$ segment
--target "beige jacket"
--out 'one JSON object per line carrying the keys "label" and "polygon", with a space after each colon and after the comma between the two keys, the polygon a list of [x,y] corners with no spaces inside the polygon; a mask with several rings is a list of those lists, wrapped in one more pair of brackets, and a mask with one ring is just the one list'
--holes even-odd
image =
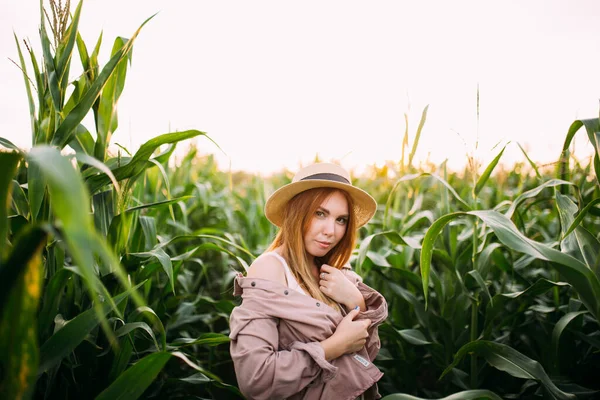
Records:
{"label": "beige jacket", "polygon": [[343,355],[329,362],[324,357],[324,351],[319,343],[332,335],[344,316],[330,306],[282,285],[268,280],[244,277],[240,274],[235,280],[234,295],[242,295],[243,303],[233,310],[230,319],[230,349],[240,390],[248,399],[354,399],[362,395],[367,399],[380,399],[376,383],[384,374],[372,363],[381,346],[376,327],[387,318],[387,304],[383,296],[363,283],[357,275],[350,271],[345,276],[355,281],[365,300],[367,310],[361,313],[354,319],[370,319],[369,338],[364,348],[357,353]]}

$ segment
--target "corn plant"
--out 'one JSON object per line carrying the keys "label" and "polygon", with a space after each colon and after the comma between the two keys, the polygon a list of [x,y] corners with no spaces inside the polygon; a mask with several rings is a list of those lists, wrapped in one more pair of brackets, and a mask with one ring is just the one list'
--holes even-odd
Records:
{"label": "corn plant", "polygon": [[[40,1],[42,57],[38,57],[27,43],[25,56],[17,39],[17,48],[30,109],[32,148],[27,152],[0,138],[0,145],[12,151],[0,153],[3,174],[0,183],[0,260],[1,290],[0,303],[1,371],[0,390],[9,398],[89,397],[106,398],[135,398],[160,389],[164,380],[158,375],[177,366],[170,375],[184,378],[201,387],[200,391],[221,390],[236,395],[239,391],[205,368],[206,360],[197,358],[202,349],[228,342],[227,336],[208,330],[182,330],[183,322],[169,314],[178,302],[177,294],[183,263],[193,262],[194,252],[172,246],[176,239],[161,241],[152,210],[172,207],[189,197],[167,198],[145,203],[146,178],[152,170],[163,170],[177,142],[205,134],[196,130],[163,134],[143,144],[133,156],[112,155],[109,148],[112,135],[118,127],[117,102],[123,90],[135,39],[146,22],[128,39],[119,37],[114,42],[110,60],[101,68],[97,57],[103,40],[101,34],[91,54],[77,30],[83,3],[78,4],[70,18],[70,4],[51,1],[52,19]],[[84,72],[73,80],[70,76],[71,64],[78,57]],[[216,235],[197,235],[200,241],[228,241]],[[81,123],[90,112],[94,119],[94,130],[90,130]],[[214,311],[219,305],[206,301],[204,305]],[[67,147],[72,150],[71,154],[60,154]],[[175,358],[186,365],[173,364]]]}
{"label": "corn plant", "polygon": [[[384,345],[379,360],[389,376],[382,384],[387,392],[402,392],[438,398],[458,392],[446,398],[526,398],[544,395],[553,398],[593,397],[599,388],[593,376],[598,373],[600,290],[598,220],[592,216],[599,197],[598,181],[589,179],[589,167],[568,170],[564,151],[560,161],[558,178],[543,177],[536,168],[534,178],[511,173],[512,184],[500,188],[491,176],[503,153],[503,148],[481,175],[459,181],[441,166],[439,172],[407,174],[399,178],[389,193],[383,215],[386,230],[373,232],[363,240],[357,254],[357,265],[365,271],[376,274],[371,282],[388,295],[392,311],[388,324],[382,327]],[[574,122],[567,137],[566,149],[577,130],[585,124],[590,140],[598,120]],[[596,150],[593,165],[598,161],[597,142],[591,140]],[[430,193],[440,187],[434,196],[443,200],[436,203]],[[418,179],[428,181],[415,185],[405,185]],[[397,394],[386,398],[416,398]],[[569,181],[566,171],[579,178]],[[491,389],[492,393],[482,394],[480,389]],[[464,181],[474,182],[470,188]]]}

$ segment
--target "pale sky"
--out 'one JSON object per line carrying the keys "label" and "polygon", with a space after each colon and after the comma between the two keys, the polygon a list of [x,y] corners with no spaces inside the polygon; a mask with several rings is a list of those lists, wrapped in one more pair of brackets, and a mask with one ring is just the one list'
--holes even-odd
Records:
{"label": "pale sky", "polygon": [[[400,159],[405,113],[409,113],[409,129],[413,138],[423,107],[430,106],[417,155],[439,163],[448,158],[449,165],[459,169],[466,161],[465,153],[474,151],[477,135],[476,94],[480,87],[479,157],[486,165],[500,149],[492,146],[510,141],[521,143],[537,163],[556,162],[570,124],[576,119],[598,117],[600,92],[600,2],[595,0],[575,1],[308,1],[225,1],[85,0],[79,29],[90,50],[102,29],[105,33],[100,63],[105,65],[115,36],[129,37],[148,16],[160,12],[144,27],[134,46],[133,61],[119,105],[119,127],[112,141],[134,150],[151,137],[174,130],[197,129],[207,132],[227,153],[228,158],[206,139],[198,140],[202,152],[215,153],[222,168],[240,169],[268,173],[286,167],[295,170],[300,162],[307,163],[318,153],[325,160],[340,159],[345,167],[361,169],[371,164]],[[0,135],[25,148],[31,145],[27,100],[21,73],[7,58],[18,60],[13,34],[28,38],[38,50],[39,2],[32,0],[0,0]],[[503,159],[507,164],[524,159],[515,143],[511,143]],[[582,157],[591,153],[591,145],[580,131],[576,154]],[[94,124],[88,119],[83,121],[91,132]]]}

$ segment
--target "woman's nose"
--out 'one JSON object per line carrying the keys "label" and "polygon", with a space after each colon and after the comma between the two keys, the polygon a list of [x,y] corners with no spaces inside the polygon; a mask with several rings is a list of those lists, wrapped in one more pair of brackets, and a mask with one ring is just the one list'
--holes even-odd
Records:
{"label": "woman's nose", "polygon": [[329,218],[324,221],[323,232],[327,235],[333,235],[335,226],[335,222],[333,219]]}

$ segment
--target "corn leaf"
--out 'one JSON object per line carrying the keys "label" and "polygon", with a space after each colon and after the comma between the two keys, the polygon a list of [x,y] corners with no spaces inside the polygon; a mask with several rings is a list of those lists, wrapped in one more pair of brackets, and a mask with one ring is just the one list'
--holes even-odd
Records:
{"label": "corn leaf", "polygon": [[76,40],[82,5],[83,1],[80,1],[76,7],[74,14],[72,15],[71,22],[65,33],[65,35],[57,53],[58,59],[56,63],[57,70],[56,70],[61,86],[61,92],[65,93],[68,83],[68,77],[70,68],[72,53]]}
{"label": "corn leaf", "polygon": [[577,311],[575,312],[570,312],[561,317],[554,327],[552,334],[552,345],[554,362],[554,366],[558,373],[559,363],[559,351],[561,335],[569,324],[575,319],[579,316],[588,312],[586,311]]}
{"label": "corn leaf", "polygon": [[[113,73],[107,81],[100,95],[99,100],[97,127],[97,137],[94,150],[94,156],[99,160],[104,161],[106,157],[106,153],[112,134],[118,128],[117,103],[124,87],[128,63],[131,59],[131,50],[126,56],[122,58],[118,63]],[[117,55],[121,48],[124,48],[127,44],[128,39],[120,37],[115,39],[112,51],[111,56]]]}
{"label": "corn leaf", "polygon": [[105,301],[98,306],[101,308],[101,315],[97,313],[95,308],[85,311],[71,320],[61,329],[49,338],[40,348],[40,364],[38,374],[41,374],[60,363],[62,359],[75,349],[85,338],[100,322],[101,317],[109,313],[113,308],[113,304],[118,305],[144,283],[142,282],[134,287],[114,297],[111,302]]}
{"label": "corn leaf", "polygon": [[[433,400],[500,400],[503,398],[488,390],[465,390],[442,398],[434,399]],[[380,400],[428,400],[426,399],[406,394],[392,394],[384,397]]]}
{"label": "corn leaf", "polygon": [[30,117],[31,124],[32,136],[33,138],[35,135],[36,119],[35,115],[36,111],[35,104],[31,90],[30,81],[27,71],[26,65],[17,36],[14,34],[15,41],[17,46],[18,53],[19,55],[20,65],[23,75],[28,100]]}
{"label": "corn leaf", "polygon": [[428,230],[423,241],[420,266],[427,307],[427,302],[430,268],[434,244],[444,226],[452,220],[464,215],[472,215],[478,217],[490,227],[501,242],[506,246],[518,252],[524,253],[538,259],[550,261],[550,265],[558,271],[568,283],[574,287],[588,309],[597,319],[600,314],[600,282],[591,269],[576,259],[542,243],[536,242],[524,236],[506,216],[495,211],[485,210],[481,211],[461,212],[446,215],[438,219]]}
{"label": "corn leaf", "polygon": [[589,202],[577,215],[577,216],[572,222],[567,230],[562,234],[562,238],[566,237],[581,223],[583,219],[587,214],[595,205],[600,203],[600,198],[596,198]]}
{"label": "corn leaf", "polygon": [[119,64],[128,54],[131,50],[135,39],[139,33],[141,29],[152,17],[150,17],[136,30],[131,39],[128,40],[119,51],[115,53],[104,67],[96,79],[91,85],[81,100],[65,118],[57,129],[52,139],[52,144],[62,148],[70,142],[74,134],[74,130],[88,113],[109,79],[115,71]]}
{"label": "corn leaf", "polygon": [[72,277],[72,272],[66,269],[62,268],[55,273],[49,280],[45,287],[41,310],[38,317],[38,328],[40,336],[43,340],[47,339],[51,334],[54,319],[58,312],[61,299],[63,295],[64,289],[68,281]]}
{"label": "corn leaf", "polygon": [[7,139],[0,137],[0,145],[4,147],[12,150],[16,150],[17,152],[21,152],[21,150],[15,145],[12,142]]}
{"label": "corn leaf", "polygon": [[562,400],[575,400],[576,396],[562,391],[555,385],[549,377],[540,363],[526,356],[509,346],[493,342],[480,340],[468,343],[459,349],[459,351],[455,354],[453,363],[445,369],[440,379],[444,376],[462,360],[465,355],[474,353],[485,358],[489,364],[498,369],[506,372],[515,377],[523,379],[534,379],[541,383],[550,394],[554,398]]}
{"label": "corn leaf", "polygon": [[162,267],[169,279],[170,288],[173,293],[175,293],[174,285],[174,281],[173,266],[170,257],[162,248],[158,247],[148,252],[130,253],[128,255],[146,260],[154,259],[160,263]]}
{"label": "corn leaf", "polygon": [[[205,133],[195,130],[188,130],[188,131],[169,133],[158,136],[148,141],[141,146],[130,161],[125,165],[113,169],[112,171],[118,182],[119,181],[137,176],[153,165],[147,161],[155,150],[162,145],[170,143],[174,143],[201,135],[206,135]],[[104,186],[110,183],[110,179],[103,175],[93,175],[86,180],[92,194]]]}
{"label": "corn leaf", "polygon": [[29,398],[34,391],[39,355],[37,339],[36,318],[38,304],[42,287],[42,260],[41,253],[44,247],[46,239],[46,233],[38,227],[29,229],[20,236],[7,263],[0,271],[0,351],[0,367],[3,373],[0,377],[0,392],[4,398],[11,399]]}
{"label": "corn leaf", "polygon": [[362,266],[365,261],[369,247],[373,239],[379,236],[382,236],[389,240],[392,244],[407,246],[412,248],[419,249],[420,245],[415,239],[408,237],[403,237],[396,232],[389,230],[390,231],[379,232],[368,236],[362,240],[360,246],[359,245],[358,258],[356,264],[356,269],[360,275],[360,273]]}
{"label": "corn leaf", "polygon": [[474,191],[475,195],[478,195],[481,190],[489,179],[494,169],[497,165],[503,154],[506,148],[506,144],[500,152],[485,169],[483,174],[479,178],[476,184]]}
{"label": "corn leaf", "polygon": [[532,189],[525,192],[521,194],[514,200],[509,208],[505,213],[506,217],[511,218],[519,205],[524,201],[528,199],[536,197],[540,193],[546,188],[555,187],[561,185],[575,185],[571,182],[558,179],[551,179]]}
{"label": "corn leaf", "polygon": [[563,147],[558,165],[557,176],[560,179],[568,181],[570,177],[569,170],[569,148],[574,137],[574,136],[581,127],[584,126],[588,135],[589,141],[593,144],[596,151],[594,158],[594,167],[597,180],[600,180],[600,172],[596,166],[600,161],[598,144],[596,140],[596,132],[600,132],[600,121],[597,117],[593,119],[583,119],[574,121],[569,128]]}
{"label": "corn leaf", "polygon": [[414,345],[418,345],[418,346],[431,344],[419,330],[413,329],[406,329],[402,330],[397,330],[401,337],[409,343]]}
{"label": "corn leaf", "polygon": [[417,149],[421,134],[423,128],[426,120],[428,108],[428,104],[423,110],[422,114],[416,133],[411,151],[409,155],[408,166],[412,166],[412,162]]}
{"label": "corn leaf", "polygon": [[7,254],[8,244],[8,237],[7,237],[9,228],[8,223],[8,208],[11,203],[13,185],[12,181],[22,157],[19,153],[12,152],[8,153],[0,152],[0,168],[3,172],[0,176],[0,265]]}
{"label": "corn leaf", "polygon": [[562,237],[564,238],[561,243],[561,250],[586,263],[587,266],[592,269],[597,265],[597,260],[600,254],[600,242],[591,233],[581,226],[577,226],[571,234],[566,234],[567,227],[571,226],[575,220],[574,215],[577,213],[578,209],[574,202],[566,196],[557,191],[556,194],[556,202],[561,224]]}
{"label": "corn leaf", "polygon": [[491,331],[494,319],[506,309],[506,303],[512,300],[519,300],[523,301],[524,298],[534,298],[556,287],[559,288],[569,286],[569,284],[565,282],[554,282],[543,278],[539,279],[525,290],[516,292],[504,293],[496,294],[493,298],[493,303],[488,304],[485,315],[485,322],[484,326],[485,336],[487,337]]}
{"label": "corn leaf", "polygon": [[108,387],[96,397],[96,400],[134,400],[140,397],[149,385],[153,382],[172,355],[166,352],[158,352],[146,356],[132,366],[123,373]]}

